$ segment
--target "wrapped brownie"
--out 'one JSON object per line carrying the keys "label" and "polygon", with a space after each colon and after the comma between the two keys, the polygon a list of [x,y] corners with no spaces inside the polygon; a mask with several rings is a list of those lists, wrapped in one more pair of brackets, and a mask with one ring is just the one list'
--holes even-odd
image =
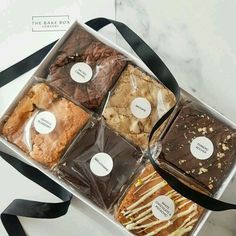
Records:
{"label": "wrapped brownie", "polygon": [[87,112],[66,99],[61,97],[48,86],[42,82],[34,85],[20,101],[12,113],[8,118],[2,129],[2,133],[7,139],[7,140],[21,148],[24,152],[28,153],[30,157],[47,167],[51,167],[57,163],[62,155],[64,150],[71,142],[75,136],[87,122],[90,116]]}
{"label": "wrapped brownie", "polygon": [[58,89],[71,98],[89,109],[96,110],[98,109],[109,90],[116,81],[126,65],[126,58],[119,52],[96,39],[87,32],[83,30],[78,26],[80,28],[75,30],[69,38],[64,44],[61,52],[51,64],[48,79],[49,84],[57,89]]}
{"label": "wrapped brownie", "polygon": [[115,216],[117,220],[133,233],[138,236],[150,235],[167,236],[174,236],[178,235],[185,236],[191,235],[191,233],[194,229],[203,212],[202,208],[196,204],[182,196],[171,188],[159,175],[154,169],[150,163],[144,169],[140,175],[136,178],[120,203],[115,213]]}
{"label": "wrapped brownie", "polygon": [[235,163],[236,147],[236,130],[230,127],[221,121],[203,106],[194,102],[190,102],[190,103],[183,105],[162,141],[162,151],[159,157],[160,162],[165,163],[177,170],[177,174],[183,172],[185,176],[190,177],[190,180],[202,187],[209,192],[213,194],[217,192],[233,167]]}
{"label": "wrapped brownie", "polygon": [[[104,110],[103,115],[106,121],[109,125],[123,136],[129,140],[145,149],[147,148],[148,136],[153,126],[175,103],[175,97],[169,90],[153,78],[134,65],[129,64],[121,75],[113,91],[112,91]],[[158,131],[157,137],[160,135],[164,127],[163,125]]]}
{"label": "wrapped brownie", "polygon": [[71,184],[87,197],[100,207],[109,211],[112,210],[112,206],[114,205],[128,185],[134,174],[139,167],[142,159],[142,154],[140,150],[129,143],[105,125],[103,120],[92,122],[92,127],[85,129],[56,168],[56,174]]}
{"label": "wrapped brownie", "polygon": [[[58,52],[57,59],[62,59],[75,54],[78,53],[83,53],[86,48],[93,42],[97,41],[97,40],[93,35],[86,31],[83,27],[78,24],[77,24],[67,38],[65,43],[58,49]],[[56,62],[59,63],[59,61]]]}

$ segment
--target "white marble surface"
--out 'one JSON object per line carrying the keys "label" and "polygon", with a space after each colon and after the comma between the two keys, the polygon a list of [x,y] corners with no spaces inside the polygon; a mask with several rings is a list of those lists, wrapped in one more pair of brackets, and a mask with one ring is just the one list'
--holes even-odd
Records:
{"label": "white marble surface", "polygon": [[[236,111],[234,102],[236,98],[234,91],[236,84],[236,46],[235,42],[236,34],[233,23],[236,19],[236,1],[228,0],[189,1],[151,0],[109,0],[85,1],[81,0],[77,6],[76,1],[72,1],[75,7],[83,7],[79,17],[84,20],[96,16],[108,16],[124,22],[137,32],[145,41],[151,45],[168,66],[182,87],[191,93],[202,99],[236,122]],[[54,220],[43,220],[21,219],[28,234],[33,236],[42,235],[72,235],[94,235],[98,236],[119,235],[125,235],[108,221],[87,207],[80,200],[75,200],[66,217]],[[0,183],[2,187],[0,203],[0,212],[16,197],[49,201],[56,200],[54,198],[19,174],[0,159]],[[198,236],[218,235],[231,236],[236,235],[236,210],[222,213],[212,213],[207,222]],[[5,108],[33,71],[0,90],[0,109]],[[222,199],[236,203],[236,183],[233,178]],[[118,34],[117,43],[130,50]],[[0,235],[7,235],[0,223]],[[3,63],[1,58],[0,68],[4,68]],[[3,20],[4,15],[0,15]],[[62,8],[58,11],[63,12]],[[9,2],[8,0],[0,0]]]}

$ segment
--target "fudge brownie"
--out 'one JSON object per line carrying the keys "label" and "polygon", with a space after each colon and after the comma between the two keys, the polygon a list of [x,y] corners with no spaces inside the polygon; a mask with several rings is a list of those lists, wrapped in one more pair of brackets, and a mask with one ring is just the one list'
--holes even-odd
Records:
{"label": "fudge brownie", "polygon": [[65,48],[72,47],[78,48],[77,50],[73,50],[73,53],[69,54],[71,50],[65,49],[66,53],[62,52],[51,65],[47,81],[54,87],[58,89],[75,101],[92,110],[97,110],[101,104],[108,92],[120,75],[126,64],[126,58],[121,53],[99,41],[93,37],[87,40],[87,33],[84,32],[85,36],[76,37],[65,43]]}
{"label": "fudge brownie", "polygon": [[173,123],[168,130],[162,141],[162,151],[159,157],[160,161],[164,160],[169,163],[199,184],[211,193],[215,193],[220,187],[234,165],[236,152],[236,131],[223,122],[218,119],[205,108],[203,106],[199,105],[194,102],[190,102],[181,108]]}
{"label": "fudge brownie", "polygon": [[142,153],[139,148],[133,146],[105,125],[103,120],[98,121],[93,121],[94,125],[83,132],[67,153],[63,159],[57,167],[57,175],[71,184],[83,194],[94,202],[100,207],[111,212],[113,206],[119,198],[127,186],[130,180],[140,165],[142,158]]}

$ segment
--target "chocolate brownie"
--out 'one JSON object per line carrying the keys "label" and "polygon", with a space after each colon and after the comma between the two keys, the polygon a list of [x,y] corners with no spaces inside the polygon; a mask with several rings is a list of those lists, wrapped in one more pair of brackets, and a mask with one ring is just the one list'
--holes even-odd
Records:
{"label": "chocolate brownie", "polygon": [[162,152],[159,158],[162,161],[166,161],[190,177],[211,193],[215,193],[220,187],[234,165],[236,152],[236,131],[223,122],[218,119],[205,108],[192,102],[183,106],[162,141]]}
{"label": "chocolate brownie", "polygon": [[140,165],[140,162],[142,158],[142,154],[140,150],[130,144],[125,140],[106,126],[103,120],[99,121],[94,121],[95,123],[92,127],[85,130],[79,138],[73,145],[73,146],[67,153],[57,168],[58,169],[56,173],[62,178],[70,183],[75,187],[83,194],[94,202],[100,207],[107,210],[112,210],[112,207],[119,198],[129,183],[130,180]]}
{"label": "chocolate brownie", "polygon": [[74,50],[71,54],[67,52],[72,50],[65,50],[66,52],[59,55],[50,67],[50,72],[48,76],[48,82],[54,87],[73,99],[75,101],[90,109],[94,110],[98,109],[109,90],[113,85],[126,65],[126,60],[124,56],[116,50],[93,38],[89,39],[87,44],[87,34],[83,37],[77,37],[64,43],[67,45],[73,44],[74,45],[78,45],[78,50]]}

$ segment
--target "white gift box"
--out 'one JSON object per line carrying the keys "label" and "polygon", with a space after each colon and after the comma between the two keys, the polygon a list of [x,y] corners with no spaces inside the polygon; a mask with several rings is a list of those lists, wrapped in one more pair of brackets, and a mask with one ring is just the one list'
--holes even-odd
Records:
{"label": "white gift box", "polygon": [[[4,138],[0,137],[0,143],[8,152],[12,153],[26,161],[43,172],[48,176],[61,185],[82,201],[107,219],[114,224],[123,231],[129,235],[131,234],[121,225],[114,220],[113,216],[105,212],[92,203],[92,202],[78,192],[70,186],[56,177],[49,171],[42,167],[36,162],[28,158],[26,154],[25,154],[13,145],[5,140]],[[121,52],[129,58],[136,64],[140,67],[145,70],[149,73],[152,74],[152,73],[144,64],[141,60],[133,56],[100,34],[94,31],[86,25],[79,23],[89,32],[95,36],[101,41]],[[54,47],[47,56],[42,62],[37,70],[36,69],[35,75],[40,74],[42,70],[44,70],[50,60],[55,54],[60,45],[61,45],[67,36],[73,29],[77,25],[76,21],[61,39]],[[222,194],[233,176],[236,170],[236,165],[231,172],[218,192],[216,197],[219,198]],[[204,104],[209,110],[225,123],[230,125],[236,127],[236,125],[234,124],[212,108],[205,104]],[[196,236],[201,228],[205,222],[210,213],[211,212],[207,211],[199,222],[192,235]],[[6,112],[3,116],[9,113],[10,111],[15,105],[19,99],[23,94],[23,89],[15,98],[14,101],[8,108]],[[32,82],[28,81],[26,84],[26,87],[30,86]],[[193,100],[198,100],[192,97]]]}

